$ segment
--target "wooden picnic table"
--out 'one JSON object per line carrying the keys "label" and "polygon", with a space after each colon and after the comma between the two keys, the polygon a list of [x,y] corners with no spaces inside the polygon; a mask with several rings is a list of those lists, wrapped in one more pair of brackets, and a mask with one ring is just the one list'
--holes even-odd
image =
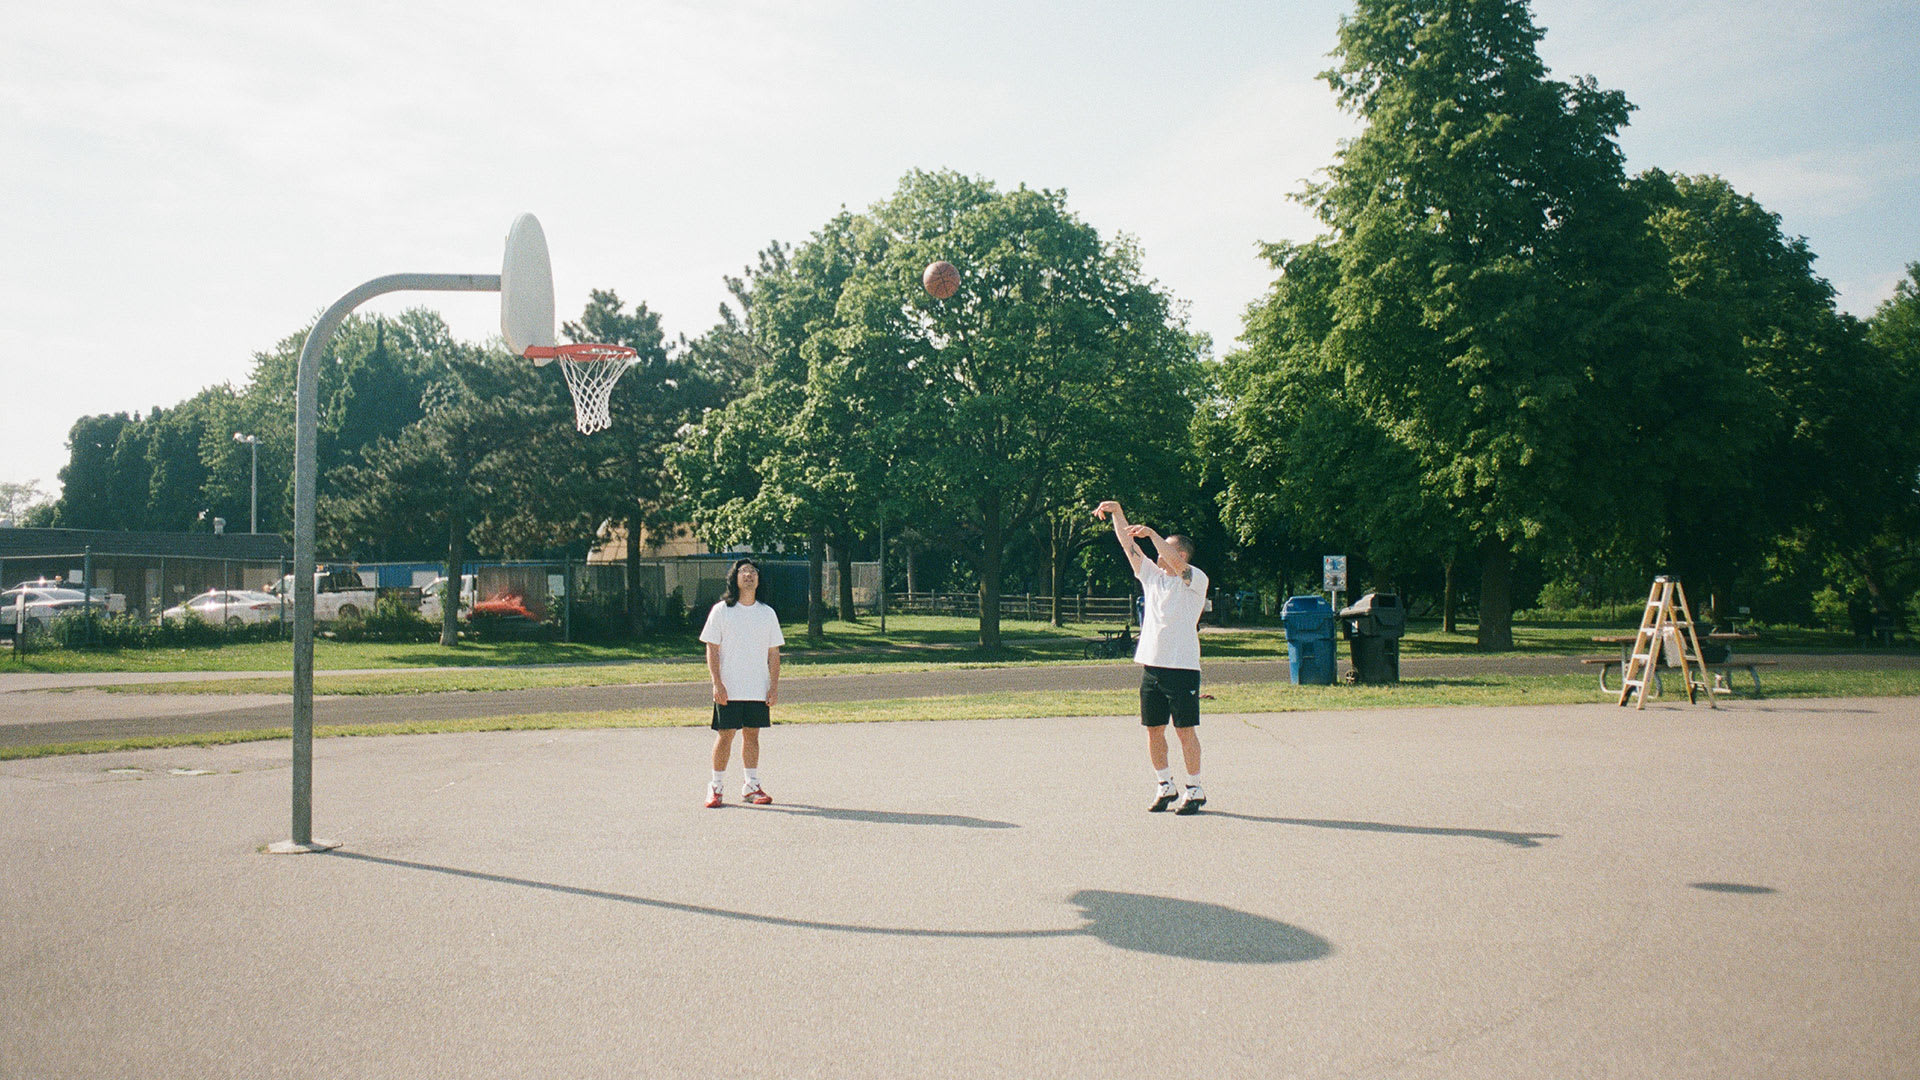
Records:
{"label": "wooden picnic table", "polygon": [[[1608,694],[1618,693],[1618,687],[1608,687],[1607,679],[1610,669],[1617,665],[1623,674],[1629,667],[1634,643],[1639,639],[1637,633],[1621,635],[1596,635],[1591,639],[1598,644],[1618,644],[1622,648],[1619,662],[1608,659],[1588,659],[1582,663],[1600,665],[1599,684],[1602,691]],[[1732,670],[1745,669],[1753,680],[1755,696],[1760,696],[1761,688],[1757,666],[1773,666],[1774,661],[1735,661],[1731,656],[1717,663],[1705,663],[1706,669],[1721,676],[1717,682],[1724,683],[1724,676]],[[1734,632],[1714,632],[1702,636],[1708,640],[1726,642],[1757,639],[1759,634]],[[1657,667],[1651,671],[1657,696],[1660,688],[1660,673]]]}
{"label": "wooden picnic table", "polygon": [[[1623,670],[1625,665],[1631,658],[1631,650],[1638,637],[1637,633],[1620,635],[1597,635],[1592,638],[1594,642],[1602,644],[1618,644],[1621,648]],[[1751,633],[1727,632],[1713,632],[1702,636],[1708,640],[1726,642],[1757,639],[1760,635]]]}

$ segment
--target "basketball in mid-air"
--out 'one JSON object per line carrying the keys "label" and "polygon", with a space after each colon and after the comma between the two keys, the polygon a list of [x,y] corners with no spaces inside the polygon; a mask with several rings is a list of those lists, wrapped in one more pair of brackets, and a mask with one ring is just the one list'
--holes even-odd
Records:
{"label": "basketball in mid-air", "polygon": [[930,295],[937,299],[943,300],[952,296],[959,288],[960,278],[957,270],[951,263],[944,261],[936,261],[927,266],[922,277],[923,286]]}

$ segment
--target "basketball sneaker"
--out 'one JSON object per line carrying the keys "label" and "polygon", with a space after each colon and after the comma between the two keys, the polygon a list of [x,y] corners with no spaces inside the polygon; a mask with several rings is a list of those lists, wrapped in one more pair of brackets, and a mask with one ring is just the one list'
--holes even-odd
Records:
{"label": "basketball sneaker", "polygon": [[1168,781],[1159,783],[1154,801],[1149,807],[1149,811],[1157,813],[1166,811],[1179,797],[1179,789],[1174,783]]}
{"label": "basketball sneaker", "polygon": [[1199,813],[1200,809],[1207,801],[1204,791],[1201,786],[1196,784],[1187,787],[1184,795],[1174,812],[1180,815],[1191,815]]}
{"label": "basketball sneaker", "polygon": [[722,788],[718,785],[710,784],[707,799],[705,803],[705,808],[720,808],[723,804]]}
{"label": "basketball sneaker", "polygon": [[773,801],[770,796],[756,783],[752,786],[743,788],[741,799],[745,803],[755,805],[770,805]]}

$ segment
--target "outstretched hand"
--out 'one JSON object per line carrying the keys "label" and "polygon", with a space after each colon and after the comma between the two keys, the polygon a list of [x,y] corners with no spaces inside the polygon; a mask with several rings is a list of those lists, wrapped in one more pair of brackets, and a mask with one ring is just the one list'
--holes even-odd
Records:
{"label": "outstretched hand", "polygon": [[1105,500],[1098,504],[1094,510],[1094,516],[1098,519],[1105,520],[1112,515],[1121,511],[1120,504],[1115,500]]}
{"label": "outstretched hand", "polygon": [[1127,531],[1129,535],[1136,539],[1149,539],[1153,536],[1153,532],[1148,526],[1135,524],[1128,527]]}

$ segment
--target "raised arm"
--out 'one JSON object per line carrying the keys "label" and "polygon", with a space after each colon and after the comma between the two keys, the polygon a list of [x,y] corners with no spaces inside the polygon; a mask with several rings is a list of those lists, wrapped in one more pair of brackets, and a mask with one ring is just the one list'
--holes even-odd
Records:
{"label": "raised arm", "polygon": [[1134,572],[1137,577],[1144,555],[1140,550],[1133,534],[1132,528],[1127,521],[1120,504],[1115,500],[1107,500],[1100,503],[1094,511],[1096,517],[1111,519],[1116,537]]}

